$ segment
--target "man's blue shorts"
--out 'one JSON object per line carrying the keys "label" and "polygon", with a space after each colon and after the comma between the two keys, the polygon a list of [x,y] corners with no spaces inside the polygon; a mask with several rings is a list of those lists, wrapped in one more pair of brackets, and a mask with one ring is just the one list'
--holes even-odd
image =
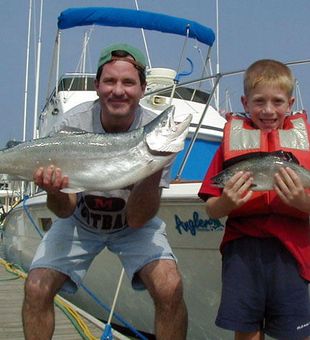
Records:
{"label": "man's blue shorts", "polygon": [[303,339],[310,335],[310,310],[309,283],[299,275],[296,261],[280,242],[274,238],[257,238],[245,237],[230,242],[224,247],[222,274],[222,297],[216,321],[217,326],[227,329],[242,332],[254,332],[260,330],[272,337],[283,340]]}
{"label": "man's blue shorts", "polygon": [[66,275],[70,278],[63,284],[62,290],[68,293],[75,293],[82,281],[95,257],[106,247],[112,252],[118,256],[134,289],[140,290],[145,289],[144,285],[139,276],[135,274],[147,264],[155,260],[163,259],[177,261],[168,242],[166,231],[166,224],[160,219],[155,217],[150,220],[141,228],[135,228],[125,227],[124,229],[112,232],[99,231],[93,228],[87,228],[80,223],[74,216],[64,219],[57,219],[42,240],[35,254],[30,270],[37,268],[50,268],[60,272]]}

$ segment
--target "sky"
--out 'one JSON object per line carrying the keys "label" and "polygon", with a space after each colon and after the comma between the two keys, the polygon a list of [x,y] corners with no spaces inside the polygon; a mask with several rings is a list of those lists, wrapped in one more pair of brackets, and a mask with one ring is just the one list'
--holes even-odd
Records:
{"label": "sky", "polygon": [[[310,58],[310,0],[218,0],[219,10],[218,33],[216,22],[216,0],[137,0],[139,9],[190,19],[212,28],[216,33],[216,41],[212,48],[212,57],[214,68],[216,64],[218,47],[218,61],[220,72],[230,72],[244,69],[257,59],[266,58],[278,59],[283,62],[291,62]],[[25,102],[25,85],[29,0],[0,0],[0,16],[1,28],[0,32],[1,54],[0,72],[1,78],[0,148],[4,147],[8,140],[22,140]],[[44,0],[41,42],[40,74],[38,111],[41,111],[44,106],[55,38],[57,29],[57,18],[62,11],[71,7],[89,7],[94,6],[117,7],[136,9],[135,0]],[[145,31],[146,39],[150,53],[152,67],[165,67],[176,68],[178,64],[178,56],[182,48],[184,40],[180,37],[171,34],[166,41],[166,34]],[[29,50],[29,73],[27,93],[27,107],[26,141],[32,138],[35,95],[35,58],[38,44],[40,0],[33,0],[33,21],[31,31],[31,42]],[[132,29],[123,29],[104,27],[99,33],[93,32],[94,42],[89,51],[88,67],[91,72],[95,72],[97,60],[100,51],[105,45],[117,42],[127,42],[144,49],[141,33],[133,33]],[[63,72],[75,71],[79,56],[82,44],[81,35],[87,28],[66,30],[62,33],[64,38],[63,45],[69,50],[63,57]],[[224,78],[220,85],[220,107],[225,108],[225,92],[228,91],[233,111],[241,111],[240,98],[242,91],[242,76]],[[310,112],[310,64],[292,67],[292,69],[298,81],[303,105],[306,110]],[[206,46],[196,45],[205,52]]]}

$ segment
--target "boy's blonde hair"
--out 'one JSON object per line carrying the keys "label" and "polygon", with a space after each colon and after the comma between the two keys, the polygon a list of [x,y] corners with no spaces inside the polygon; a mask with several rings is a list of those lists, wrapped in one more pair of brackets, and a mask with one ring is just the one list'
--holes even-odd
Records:
{"label": "boy's blonde hair", "polygon": [[274,86],[278,86],[287,93],[288,97],[292,97],[293,93],[295,81],[292,73],[290,69],[284,64],[278,61],[270,59],[262,59],[255,62],[249,66],[244,75],[244,94],[249,95],[250,91],[254,89],[258,84],[263,85]]}

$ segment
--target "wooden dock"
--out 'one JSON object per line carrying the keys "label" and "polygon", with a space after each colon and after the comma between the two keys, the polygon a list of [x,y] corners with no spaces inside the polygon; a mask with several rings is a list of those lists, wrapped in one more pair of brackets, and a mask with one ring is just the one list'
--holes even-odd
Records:
{"label": "wooden dock", "polygon": [[[12,273],[3,265],[3,261],[0,257],[0,339],[13,340],[23,340],[24,338],[22,326],[21,313],[22,303],[24,294],[23,290],[24,284],[24,278],[19,277]],[[89,340],[99,339],[103,333],[104,324],[76,307],[65,300],[60,298],[60,300],[57,299],[57,303],[61,308],[55,306],[56,316],[56,326],[53,340],[68,340],[91,339]],[[71,316],[73,315],[77,316],[79,323],[81,322],[83,326],[86,326],[86,336],[82,336],[70,320],[71,319],[76,320]],[[124,340],[128,338],[118,333],[113,331],[113,335],[114,339]],[[65,315],[71,310],[73,314],[69,313],[70,319]],[[61,309],[65,308],[66,312],[65,314]]]}

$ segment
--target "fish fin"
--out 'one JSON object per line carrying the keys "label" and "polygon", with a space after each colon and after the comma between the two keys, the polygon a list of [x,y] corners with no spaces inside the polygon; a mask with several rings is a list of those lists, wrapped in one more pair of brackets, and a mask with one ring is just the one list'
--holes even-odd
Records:
{"label": "fish fin", "polygon": [[6,144],[5,148],[1,150],[3,150],[13,148],[18,145],[23,143],[23,141],[9,140]]}
{"label": "fish fin", "polygon": [[228,168],[233,165],[242,161],[248,160],[251,159],[260,158],[270,154],[269,152],[250,152],[252,153],[242,154],[242,155],[231,158],[225,161],[224,160],[223,167],[224,169]]}
{"label": "fish fin", "polygon": [[87,189],[83,188],[64,188],[60,190],[61,192],[69,194],[75,193],[79,193],[84,191]]}
{"label": "fish fin", "polygon": [[295,164],[300,164],[299,160],[296,157],[293,153],[286,151],[282,150],[279,150],[272,152],[269,154],[277,156],[288,162],[297,163]]}

